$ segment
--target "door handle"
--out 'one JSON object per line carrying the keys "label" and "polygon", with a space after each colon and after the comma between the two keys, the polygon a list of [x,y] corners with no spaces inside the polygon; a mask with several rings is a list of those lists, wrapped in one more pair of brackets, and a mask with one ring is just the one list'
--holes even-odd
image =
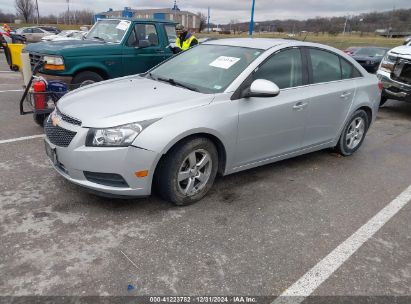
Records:
{"label": "door handle", "polygon": [[308,103],[303,102],[299,102],[297,103],[293,106],[294,111],[295,110],[300,111],[304,109],[308,104]]}
{"label": "door handle", "polygon": [[348,97],[353,93],[350,92],[344,92],[341,96],[340,94],[340,98],[343,98],[344,99]]}

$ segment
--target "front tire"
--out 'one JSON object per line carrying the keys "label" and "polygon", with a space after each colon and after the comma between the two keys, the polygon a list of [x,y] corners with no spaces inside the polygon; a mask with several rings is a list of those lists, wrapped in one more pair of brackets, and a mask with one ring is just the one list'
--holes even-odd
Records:
{"label": "front tire", "polygon": [[48,119],[48,114],[33,114],[33,119],[35,123],[42,127],[44,127],[44,125],[46,121],[47,117]]}
{"label": "front tire", "polygon": [[192,204],[200,200],[205,196],[212,186],[218,170],[218,152],[213,142],[206,138],[194,138],[182,142],[169,151],[163,160],[157,173],[157,191],[163,199],[170,201],[179,206],[184,206]]}
{"label": "front tire", "polygon": [[343,130],[337,145],[335,148],[337,152],[344,156],[350,156],[358,150],[362,144],[365,138],[369,125],[369,119],[367,113],[363,110],[357,110],[351,117],[348,121]]}
{"label": "front tire", "polygon": [[73,78],[72,83],[76,88],[82,87],[97,82],[103,81],[104,79],[102,76],[95,72],[89,71],[83,71],[78,74]]}

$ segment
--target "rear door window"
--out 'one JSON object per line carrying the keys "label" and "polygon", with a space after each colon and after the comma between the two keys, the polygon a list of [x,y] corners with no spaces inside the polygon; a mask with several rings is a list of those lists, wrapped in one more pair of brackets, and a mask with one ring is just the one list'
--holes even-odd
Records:
{"label": "rear door window", "polygon": [[362,76],[360,72],[350,63],[346,60],[340,57],[341,65],[342,80],[343,79],[348,79],[360,77]]}
{"label": "rear door window", "polygon": [[335,81],[342,79],[341,69],[339,56],[327,51],[316,49],[311,48],[309,51],[309,56],[311,60],[312,74],[312,83],[321,83]]}

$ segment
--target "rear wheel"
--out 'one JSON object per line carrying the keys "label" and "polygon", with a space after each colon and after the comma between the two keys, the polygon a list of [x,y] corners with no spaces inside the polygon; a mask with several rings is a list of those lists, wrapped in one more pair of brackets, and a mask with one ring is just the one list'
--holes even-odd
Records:
{"label": "rear wheel", "polygon": [[369,125],[369,119],[367,113],[363,110],[357,110],[352,116],[344,128],[341,135],[338,143],[336,147],[337,152],[344,156],[350,156],[359,149],[363,142],[365,138]]}
{"label": "rear wheel", "polygon": [[169,151],[160,165],[161,166],[157,173],[157,190],[162,197],[167,200],[172,202],[177,205],[182,206],[189,205],[198,201],[205,196],[212,186],[217,173],[218,165],[218,152],[213,142],[206,138],[194,138],[179,144]]}
{"label": "rear wheel", "polygon": [[81,72],[74,77],[72,82],[75,86],[76,88],[95,83],[95,82],[99,82],[104,80],[104,78],[102,76],[95,72],[89,71],[83,71],[85,72]]}

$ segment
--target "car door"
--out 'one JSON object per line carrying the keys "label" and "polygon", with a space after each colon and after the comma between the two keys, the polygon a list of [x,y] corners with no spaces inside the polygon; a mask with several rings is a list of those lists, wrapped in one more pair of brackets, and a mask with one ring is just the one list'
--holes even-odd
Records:
{"label": "car door", "polygon": [[307,108],[309,103],[306,84],[308,80],[306,69],[306,63],[299,48],[292,48],[282,50],[274,54],[267,60],[250,76],[251,80],[262,79],[270,80],[278,85],[281,93],[275,97],[262,97],[242,98],[237,101],[239,109],[238,136],[235,163],[236,167],[242,166],[256,162],[263,161],[284,154],[290,153],[301,148],[304,132]]}
{"label": "car door", "polygon": [[[303,49],[307,55],[307,59],[309,67],[310,83],[309,89],[307,92],[311,97],[305,133],[303,146],[307,147],[319,145],[332,141],[337,137],[347,116],[356,92],[356,83],[355,79],[347,75],[347,68],[353,65],[335,53],[325,50],[314,48]],[[344,75],[341,67],[344,66]]]}
{"label": "car door", "polygon": [[39,28],[32,28],[32,40],[33,42],[37,42],[41,41],[41,38],[45,36],[46,36],[47,32]]}
{"label": "car door", "polygon": [[[125,45],[123,52],[123,70],[125,75],[135,74],[145,72],[166,59],[165,45],[160,39],[158,30],[155,24],[147,23],[137,23],[131,31]],[[143,40],[146,44],[146,46],[140,47]]]}
{"label": "car door", "polygon": [[27,42],[33,42],[33,32],[32,28],[27,28],[22,31],[22,35],[26,38]]}

